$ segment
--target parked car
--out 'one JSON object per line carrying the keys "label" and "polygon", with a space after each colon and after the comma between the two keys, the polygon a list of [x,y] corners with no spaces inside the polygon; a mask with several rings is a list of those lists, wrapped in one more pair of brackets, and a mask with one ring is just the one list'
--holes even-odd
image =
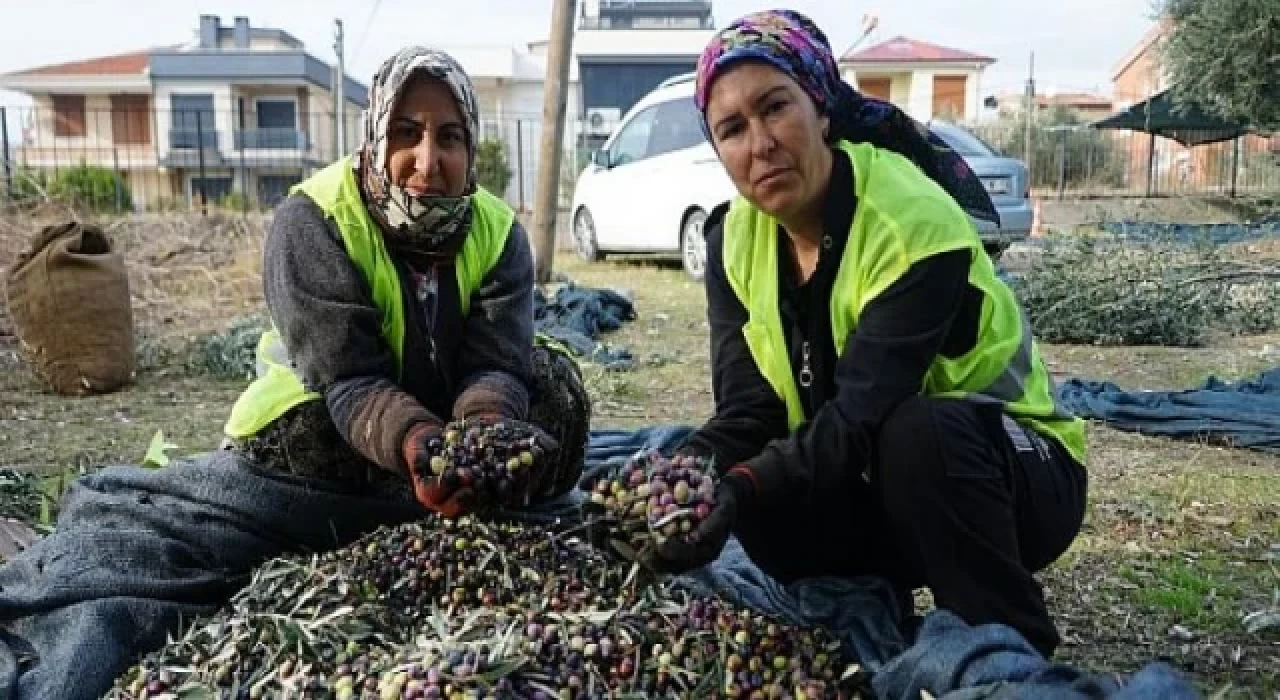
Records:
{"label": "parked car", "polygon": [[[679,254],[686,272],[695,279],[702,279],[706,256],[702,228],[710,211],[734,197],[736,190],[700,127],[700,118],[693,103],[694,75],[686,74],[667,79],[633,106],[580,174],[574,191],[571,224],[575,252],[583,258],[594,262],[611,253]],[[1001,226],[976,222],[989,251],[995,256],[1012,242],[1029,235],[1031,216],[1025,167],[1016,160],[1003,158],[979,139],[953,124],[935,123],[929,126],[964,156],[985,183],[1001,215]]]}
{"label": "parked car", "polygon": [[598,260],[608,253],[679,253],[686,273],[700,280],[706,260],[702,226],[712,209],[733,197],[737,192],[700,127],[700,117],[693,102],[694,80],[692,74],[670,77],[633,106],[581,173],[574,191],[571,223],[575,251],[586,260]]}
{"label": "parked car", "polygon": [[941,138],[964,159],[984,184],[1001,219],[998,225],[987,221],[973,219],[988,252],[996,258],[1011,244],[1028,238],[1033,225],[1034,211],[1030,196],[1030,181],[1028,169],[1022,160],[1004,156],[996,149],[974,134],[954,124],[934,121],[928,125],[930,130]]}

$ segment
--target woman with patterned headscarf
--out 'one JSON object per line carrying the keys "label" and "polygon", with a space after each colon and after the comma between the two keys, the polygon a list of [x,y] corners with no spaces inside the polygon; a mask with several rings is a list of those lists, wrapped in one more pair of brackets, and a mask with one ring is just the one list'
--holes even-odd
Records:
{"label": "woman with patterned headscarf", "polygon": [[575,364],[563,353],[535,343],[533,327],[533,269],[529,240],[510,207],[476,181],[477,104],[470,78],[449,54],[422,47],[407,47],[386,60],[374,75],[357,154],[337,161],[305,181],[277,209],[265,246],[265,295],[273,326],[259,345],[259,377],[240,397],[225,428],[231,445],[254,459],[295,474],[358,485],[407,475],[422,505],[451,517],[467,512],[470,490],[455,481],[418,478],[439,450],[443,428],[451,421],[504,422],[535,437],[551,457],[526,494],[532,501],[564,494],[576,483],[585,446],[590,407]]}
{"label": "woman with patterned headscarf", "polygon": [[996,218],[983,186],[960,157],[895,106],[862,96],[841,80],[826,37],[808,18],[788,10],[745,15],[717,34],[699,58],[695,98],[708,137],[740,195],[707,223],[707,281],[716,414],[685,445],[683,453],[713,457],[722,476],[716,510],[691,536],[670,538],[654,553],[656,566],[683,571],[714,559],[732,532],[761,568],[783,581],[818,575],[881,575],[905,590],[927,585],[938,603],[972,622],[1007,622],[1047,655],[1060,642],[1033,574],[1062,554],[1079,532],[1087,493],[1083,423],[1060,407],[1026,318],[985,252],[970,217]]}

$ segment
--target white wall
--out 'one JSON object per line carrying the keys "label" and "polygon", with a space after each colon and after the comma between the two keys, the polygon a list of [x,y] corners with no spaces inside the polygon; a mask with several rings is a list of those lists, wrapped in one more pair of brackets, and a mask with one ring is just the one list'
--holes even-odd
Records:
{"label": "white wall", "polygon": [[978,120],[982,112],[982,99],[980,91],[981,81],[981,73],[975,72],[967,74],[966,91],[966,101],[964,118],[968,121],[974,121]]}
{"label": "white wall", "polygon": [[890,87],[890,101],[896,105],[907,105],[910,99],[913,81],[912,73],[898,73],[891,76]]}
{"label": "white wall", "polygon": [[910,85],[904,109],[914,118],[920,121],[927,121],[932,117],[933,103],[933,71],[917,70],[911,74]]}
{"label": "white wall", "polygon": [[[947,64],[935,64],[917,65],[905,71],[902,65],[879,64],[863,66],[861,72],[868,76],[890,76],[890,101],[918,120],[924,121],[933,117],[934,75],[955,76],[965,75],[966,79],[965,119],[976,120],[981,114],[981,71],[967,65]],[[843,65],[841,69],[842,75],[851,82],[859,71],[855,66]]]}
{"label": "white wall", "polygon": [[[542,134],[541,127],[544,91],[542,82],[517,82],[503,81],[500,87],[490,84],[477,87],[482,136],[501,138],[505,144],[512,177],[504,196],[511,205],[517,207],[521,206],[521,187],[523,182],[523,204],[526,209],[532,209],[535,197],[539,154]],[[566,121],[562,141],[567,154],[571,152],[577,141],[579,117],[582,111],[581,86],[577,83],[570,83],[566,104]],[[564,163],[561,168],[576,169],[576,164]]]}

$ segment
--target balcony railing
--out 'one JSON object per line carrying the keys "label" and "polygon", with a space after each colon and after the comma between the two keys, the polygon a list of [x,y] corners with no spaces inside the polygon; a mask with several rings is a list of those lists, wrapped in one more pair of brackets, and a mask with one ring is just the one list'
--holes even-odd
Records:
{"label": "balcony railing", "polygon": [[309,150],[309,139],[307,133],[294,128],[260,128],[254,129],[235,130],[234,135],[234,146],[236,150],[250,149]]}
{"label": "balcony railing", "polygon": [[199,148],[211,150],[216,150],[218,146],[217,130],[211,125],[207,128],[198,129],[194,128],[174,128],[169,131],[170,148],[192,150]]}

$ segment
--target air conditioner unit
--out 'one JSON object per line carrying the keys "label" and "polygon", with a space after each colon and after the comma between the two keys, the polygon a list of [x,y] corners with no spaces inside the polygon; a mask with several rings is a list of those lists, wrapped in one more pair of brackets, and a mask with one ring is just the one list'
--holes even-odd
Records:
{"label": "air conditioner unit", "polygon": [[595,136],[608,136],[616,127],[621,118],[621,110],[617,108],[588,108],[584,123],[586,133]]}

